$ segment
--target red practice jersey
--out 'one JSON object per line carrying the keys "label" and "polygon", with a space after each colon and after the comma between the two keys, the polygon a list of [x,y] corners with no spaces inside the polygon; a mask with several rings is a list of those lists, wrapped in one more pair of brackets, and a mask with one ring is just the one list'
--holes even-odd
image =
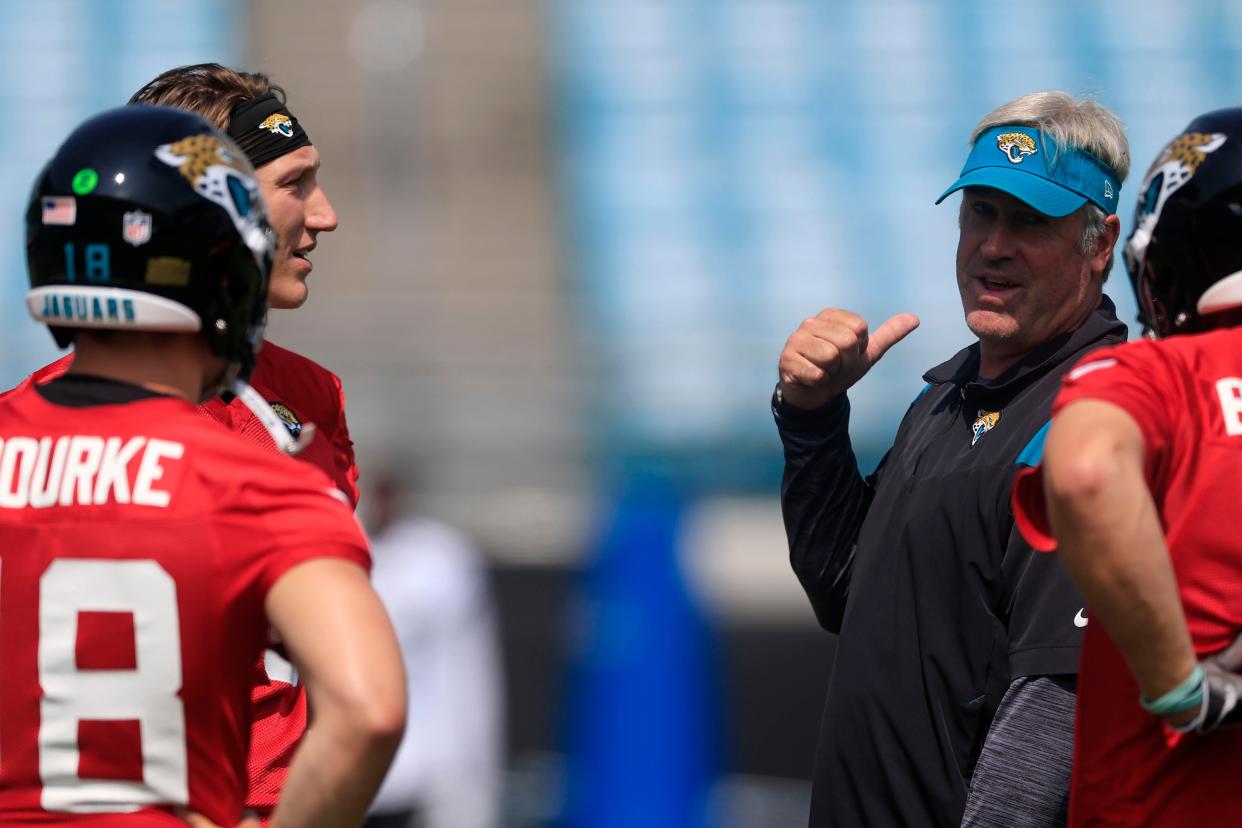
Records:
{"label": "red practice jersey", "polygon": [[[249,382],[268,401],[296,438],[306,423],[315,423],[316,437],[297,457],[329,474],[337,486],[356,506],[358,472],[345,420],[343,391],[339,377],[311,360],[265,340]],[[290,664],[270,649],[255,665],[249,764],[250,790],[246,803],[266,821],[276,804],[294,754],[308,723],[307,698]],[[281,453],[265,427],[239,398],[226,404],[219,398],[201,404],[199,409],[271,454]]]}
{"label": "red practice jersey", "polygon": [[[303,356],[265,341],[258,354],[255,368],[248,382],[269,402],[296,438],[306,423],[314,423],[318,436],[296,456],[323,470],[356,506],[358,499],[358,471],[345,419],[345,400],[341,381],[335,374]],[[238,398],[226,404],[217,397],[199,406],[203,411],[267,451],[275,453],[280,451],[261,422]]]}
{"label": "red practice jersey", "polygon": [[[1179,336],[1158,342],[1138,341],[1093,353],[1068,374],[1052,411],[1080,399],[1096,399],[1121,407],[1139,425],[1145,444],[1145,476],[1160,516],[1193,644],[1200,659],[1224,648],[1242,631],[1242,538],[1233,522],[1242,494],[1242,331],[1238,328],[1191,336]],[[1079,677],[1070,819],[1073,826],[1181,826],[1210,823],[1242,812],[1242,730],[1222,730],[1206,735],[1180,736],[1139,706],[1139,688],[1120,653],[1102,627],[1090,623],[1084,636]],[[1054,549],[1045,511],[1042,478],[1037,471],[1019,477],[1014,494],[1015,517],[1022,532],[1035,548]]]}
{"label": "red practice jersey", "polygon": [[[304,424],[314,422],[318,436],[297,456],[325,472],[356,507],[358,499],[358,471],[345,419],[345,399],[341,381],[335,374],[307,358],[265,340],[257,356],[256,365],[249,382],[271,405],[296,438]],[[219,397],[201,405],[201,410],[269,452],[279,453],[279,449],[257,417],[237,398],[226,404]],[[12,390],[0,393],[0,400],[33,384],[44,384],[67,373],[73,358],[72,352],[30,375]]]}
{"label": "red practice jersey", "polygon": [[[358,473],[344,415],[345,400],[341,382],[335,374],[307,358],[265,341],[257,356],[257,362],[249,382],[266,399],[296,437],[307,423],[315,423],[316,437],[297,457],[324,471],[356,506]],[[270,650],[255,666],[249,766],[250,792],[246,804],[267,820],[276,804],[293,755],[308,723],[307,699],[290,664]],[[216,398],[199,406],[200,410],[271,454],[279,454],[279,449],[257,417],[237,398],[227,404]],[[72,353],[34,373],[9,394],[35,384],[42,384],[66,373],[72,360]]]}
{"label": "red practice jersey", "polygon": [[222,825],[235,825],[243,810],[253,667],[268,638],[264,602],[268,589],[290,568],[309,559],[334,556],[369,566],[366,543],[350,510],[323,474],[280,455],[266,454],[205,418],[189,403],[165,396],[78,407],[50,403],[38,389],[26,388],[0,400],[0,798],[0,824],[180,825],[168,808],[183,805]]}

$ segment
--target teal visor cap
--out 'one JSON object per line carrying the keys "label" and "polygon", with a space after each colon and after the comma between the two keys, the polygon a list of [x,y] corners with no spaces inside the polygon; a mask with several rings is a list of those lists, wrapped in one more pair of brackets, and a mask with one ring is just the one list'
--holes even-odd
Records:
{"label": "teal visor cap", "polygon": [[994,188],[1012,195],[1045,215],[1057,218],[1071,214],[1089,200],[1109,215],[1116,213],[1121,184],[1114,172],[1092,154],[1074,147],[1060,149],[1037,128],[1022,126],[1001,126],[984,131],[974,144],[958,179],[936,201],[937,205],[953,192],[973,186]]}

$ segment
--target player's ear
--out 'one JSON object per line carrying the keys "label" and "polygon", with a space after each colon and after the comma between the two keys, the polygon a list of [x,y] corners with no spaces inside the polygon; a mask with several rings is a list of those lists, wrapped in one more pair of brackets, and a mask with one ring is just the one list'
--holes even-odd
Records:
{"label": "player's ear", "polygon": [[1095,239],[1093,248],[1088,253],[1092,260],[1093,271],[1102,274],[1106,274],[1113,256],[1113,252],[1120,235],[1121,226],[1119,217],[1115,214],[1104,217],[1103,230]]}

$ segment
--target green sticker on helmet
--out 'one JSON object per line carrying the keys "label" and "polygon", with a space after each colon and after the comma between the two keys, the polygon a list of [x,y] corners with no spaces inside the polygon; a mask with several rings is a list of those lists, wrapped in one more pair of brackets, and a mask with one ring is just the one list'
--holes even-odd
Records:
{"label": "green sticker on helmet", "polygon": [[88,168],[83,168],[76,173],[72,181],[72,188],[75,194],[83,196],[90,194],[97,187],[99,179],[99,175],[94,169]]}

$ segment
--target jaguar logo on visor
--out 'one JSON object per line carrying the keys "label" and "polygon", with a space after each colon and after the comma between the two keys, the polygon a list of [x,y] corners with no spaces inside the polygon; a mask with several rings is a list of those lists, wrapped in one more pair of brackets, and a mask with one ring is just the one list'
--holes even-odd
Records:
{"label": "jaguar logo on visor", "polygon": [[1005,154],[1009,162],[1016,164],[1020,163],[1027,157],[1035,154],[1039,151],[1033,138],[1025,133],[1017,132],[999,134],[997,137],[998,149]]}

